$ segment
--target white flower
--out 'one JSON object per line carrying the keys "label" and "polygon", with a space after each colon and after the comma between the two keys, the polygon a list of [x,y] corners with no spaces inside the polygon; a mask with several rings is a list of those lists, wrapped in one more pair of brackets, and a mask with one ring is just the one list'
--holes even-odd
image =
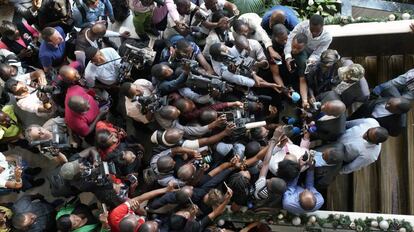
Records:
{"label": "white flower", "polygon": [[310,6],[314,5],[314,1],[312,0],[308,0],[308,5]]}
{"label": "white flower", "polygon": [[322,12],[323,10],[323,8],[320,4],[317,9],[319,9],[317,10]]}

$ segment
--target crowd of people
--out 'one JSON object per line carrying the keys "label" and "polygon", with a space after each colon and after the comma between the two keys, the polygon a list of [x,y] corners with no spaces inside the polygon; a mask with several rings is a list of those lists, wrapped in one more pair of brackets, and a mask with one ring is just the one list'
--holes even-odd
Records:
{"label": "crowd of people", "polygon": [[[237,6],[226,0],[82,0],[71,2],[67,0],[33,0],[32,4],[16,3],[13,20],[0,22],[0,104],[0,149],[9,155],[0,154],[0,195],[20,193],[18,201],[0,206],[0,231],[76,231],[80,232],[99,231],[129,232],[166,231],[271,231],[265,224],[257,223],[240,228],[230,222],[220,223],[215,222],[223,213],[265,209],[286,211],[298,215],[323,209],[325,190],[337,175],[349,174],[373,163],[378,159],[382,144],[390,136],[397,136],[403,131],[414,94],[414,74],[412,70],[378,86],[368,86],[363,66],[340,56],[336,50],[329,49],[333,37],[324,27],[324,18],[317,14],[302,22],[293,9],[280,5],[272,7],[262,17],[254,13],[240,14]],[[56,167],[47,174],[47,180],[36,177],[43,169],[31,166],[15,151],[16,146],[33,153],[33,159],[49,159]],[[107,29],[113,23],[121,23],[130,19],[134,27],[120,33]],[[56,201],[48,202],[42,194],[23,193],[32,188],[49,189]],[[95,196],[92,202],[82,202],[79,193],[90,192]],[[355,111],[351,112],[351,105],[361,105]]]}

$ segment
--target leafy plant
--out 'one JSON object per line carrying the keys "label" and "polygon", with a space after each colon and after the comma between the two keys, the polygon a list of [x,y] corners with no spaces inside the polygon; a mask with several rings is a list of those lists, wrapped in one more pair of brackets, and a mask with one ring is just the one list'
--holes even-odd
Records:
{"label": "leafy plant", "polygon": [[286,5],[291,7],[297,11],[299,15],[300,18],[305,19],[309,19],[309,17],[315,14],[319,14],[325,17],[332,16],[336,15],[339,12],[340,4],[341,3],[336,0],[293,0],[295,1],[289,0],[284,0],[283,2],[282,0],[282,5]]}

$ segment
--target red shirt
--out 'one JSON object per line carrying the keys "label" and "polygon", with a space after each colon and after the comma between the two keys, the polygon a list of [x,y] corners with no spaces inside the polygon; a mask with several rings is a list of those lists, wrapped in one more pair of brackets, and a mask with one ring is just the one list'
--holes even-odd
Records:
{"label": "red shirt", "polygon": [[[120,232],[119,225],[119,224],[122,220],[127,214],[136,214],[130,208],[130,206],[128,202],[125,202],[118,206],[110,212],[108,218],[108,222],[111,228],[111,232]],[[137,229],[143,224],[145,223],[145,219],[143,217],[139,217],[138,221],[138,225]]]}
{"label": "red shirt", "polygon": [[106,130],[110,132],[111,133],[116,135],[118,139],[118,142],[105,149],[98,149],[98,151],[102,159],[105,160],[107,155],[118,147],[122,139],[123,139],[127,136],[126,135],[123,130],[114,126],[114,125],[108,122],[104,121],[100,121],[96,124],[96,128],[95,131]]}
{"label": "red shirt", "polygon": [[[89,127],[99,114],[99,109],[98,104],[92,96],[88,94],[84,88],[80,86],[76,85],[71,87],[67,90],[65,101],[65,121],[70,129],[76,134],[84,137],[88,135]],[[88,101],[90,105],[90,107],[88,111],[80,114],[73,111],[69,108],[68,103],[69,99],[73,96],[80,96]]]}

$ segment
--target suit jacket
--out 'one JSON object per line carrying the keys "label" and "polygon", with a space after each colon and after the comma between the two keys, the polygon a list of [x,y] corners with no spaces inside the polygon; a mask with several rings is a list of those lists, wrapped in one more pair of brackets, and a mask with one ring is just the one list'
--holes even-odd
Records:
{"label": "suit jacket", "polygon": [[339,117],[323,121],[318,120],[316,121],[315,122],[317,129],[316,133],[312,134],[313,137],[320,139],[324,141],[336,141],[345,131],[346,130],[345,125],[346,121],[346,117],[345,113],[344,113],[339,116]]}
{"label": "suit jacket", "polygon": [[[324,189],[328,187],[334,180],[335,178],[339,173],[343,165],[342,162],[332,166],[315,167],[315,185],[317,189]],[[337,145],[325,145],[314,150],[321,152],[323,152],[325,149]]]}
{"label": "suit jacket", "polygon": [[365,102],[369,97],[370,93],[369,89],[368,84],[365,78],[361,78],[358,82],[354,84],[347,89],[340,95],[341,99],[347,107],[351,106],[354,102]]}
{"label": "suit jacket", "polygon": [[[402,129],[406,127],[406,114],[391,114],[391,115],[379,118],[375,118],[379,123],[383,127],[388,130],[389,136],[398,136],[402,131]],[[371,100],[365,103],[360,107],[350,116],[348,120],[352,120],[360,118],[374,118],[372,114],[375,108],[378,104],[382,104],[388,101],[392,97],[385,97],[387,98],[382,98]]]}
{"label": "suit jacket", "polygon": [[[346,114],[342,114],[342,115],[336,118],[328,120],[323,121],[317,120],[315,121],[317,129],[317,132],[312,134],[312,137],[323,140],[324,141],[336,141],[345,131]],[[330,91],[323,93],[318,96],[317,99],[319,101],[323,104],[329,101],[336,100],[340,100],[340,96],[335,92],[333,91]]]}

